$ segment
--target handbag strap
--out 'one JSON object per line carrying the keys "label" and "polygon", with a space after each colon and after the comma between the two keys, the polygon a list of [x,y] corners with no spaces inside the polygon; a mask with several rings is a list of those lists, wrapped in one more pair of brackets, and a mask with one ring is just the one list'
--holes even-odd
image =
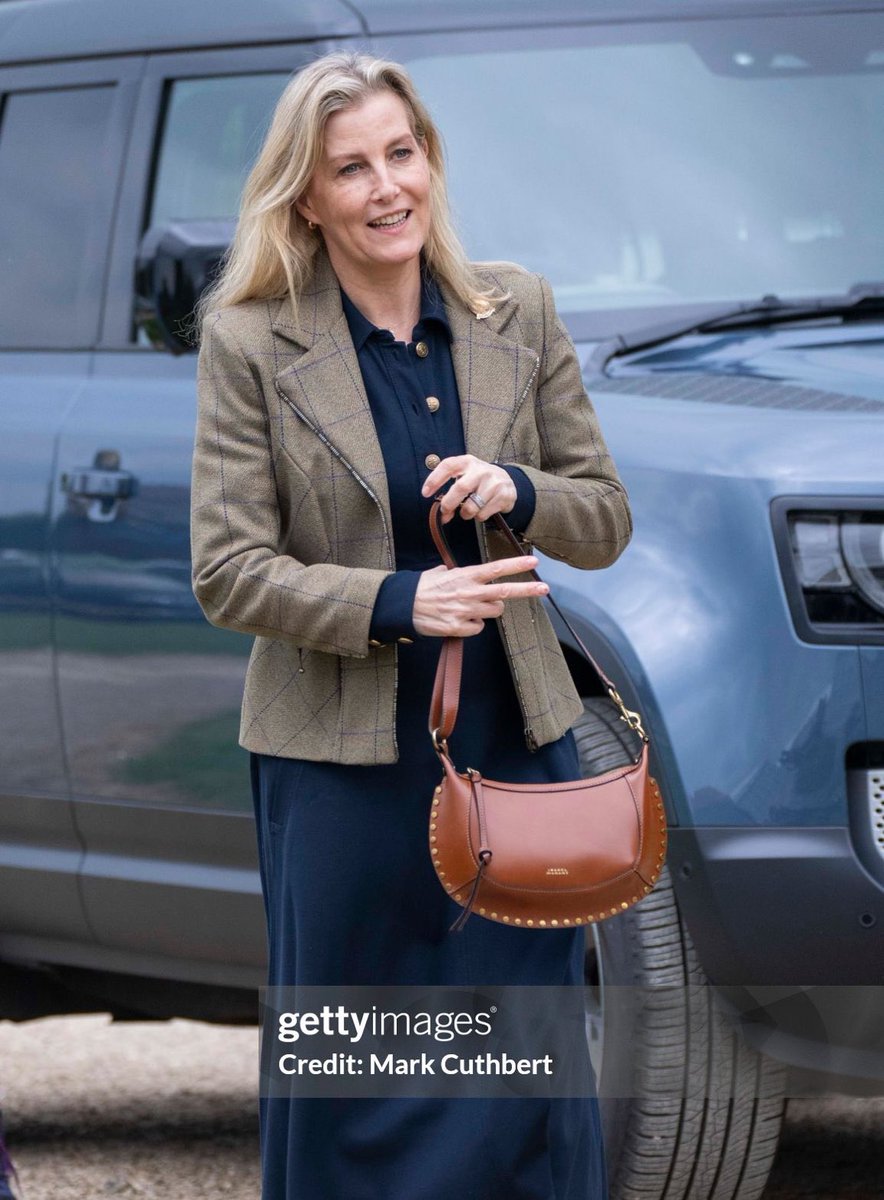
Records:
{"label": "handbag strap", "polygon": [[[463,637],[445,637],[438,662],[431,703],[429,726],[434,746],[438,752],[443,745],[447,752],[447,739],[453,731],[458,712],[463,658]],[[620,711],[620,718],[648,744],[649,738],[642,727],[640,715],[626,708],[615,686],[599,665],[555,600],[550,589],[548,598],[603,683],[608,694]],[[437,496],[432,503],[429,516],[431,534],[443,562],[450,569],[458,566],[450,549],[441,520],[441,497]],[[501,515],[495,512],[490,519],[520,557],[527,552]],[[543,582],[535,569],[525,572],[538,582]]]}

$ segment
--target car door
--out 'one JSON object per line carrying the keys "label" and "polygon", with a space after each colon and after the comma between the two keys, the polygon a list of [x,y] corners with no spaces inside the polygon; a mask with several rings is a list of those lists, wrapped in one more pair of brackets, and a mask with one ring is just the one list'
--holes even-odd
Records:
{"label": "car door", "polygon": [[107,267],[113,207],[135,98],[138,60],[109,58],[99,61],[0,67],[0,472],[0,956],[6,959],[52,957],[59,945],[92,940],[76,884],[83,846],[68,793],[64,745],[55,690],[56,662],[52,638],[55,616],[48,579],[49,501],[60,427],[88,381],[100,327],[104,274]]}
{"label": "car door", "polygon": [[115,195],[136,95],[139,60],[109,58],[95,64],[77,62],[0,67],[0,539],[0,956],[5,959],[64,957],[71,943],[92,941],[76,882],[83,846],[67,787],[65,753],[55,689],[54,612],[48,577],[49,501],[61,422],[87,384],[101,323],[102,288],[107,265]]}
{"label": "car door", "polygon": [[250,987],[263,980],[265,941],[246,752],[237,745],[241,693],[251,638],[210,627],[193,597],[190,584],[189,497],[196,400],[196,352],[175,355],[153,343],[149,325],[136,326],[133,281],[139,243],[146,231],[170,221],[235,218],[242,186],[279,94],[296,67],[324,47],[316,44],[158,55],[147,62],[121,196],[104,329],[92,376],[78,392],[62,423],[53,494],[52,564],[57,618],[58,687],[71,787],[87,849],[82,872],[82,894],[95,935],[127,969]]}

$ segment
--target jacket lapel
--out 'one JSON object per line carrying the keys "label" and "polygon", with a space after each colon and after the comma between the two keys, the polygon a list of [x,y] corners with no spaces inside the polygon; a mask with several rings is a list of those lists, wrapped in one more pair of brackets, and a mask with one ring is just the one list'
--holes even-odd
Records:
{"label": "jacket lapel", "polygon": [[276,387],[283,400],[324,441],[371,493],[383,512],[387,529],[391,529],[391,513],[384,461],[347,321],[342,309],[338,282],[326,254],[321,251],[317,256],[313,282],[302,295],[297,322],[293,322],[287,297],[280,300],[271,322],[274,332],[304,348],[295,361],[275,376]]}
{"label": "jacket lapel", "polygon": [[[296,322],[286,297],[279,300],[270,320],[275,334],[303,348],[303,352],[275,376],[276,387],[284,401],[335,453],[372,494],[382,510],[388,530],[391,526],[389,495],[383,457],[346,318],[342,310],[338,283],[326,253],[318,252],[313,281],[303,294]],[[459,302],[444,285],[440,286],[452,332],[452,358],[459,394],[467,452],[486,461],[494,461],[538,368],[540,362],[534,350],[500,335],[516,311],[516,301],[504,301],[489,318],[479,319]]]}
{"label": "jacket lapel", "polygon": [[479,319],[455,298],[444,284],[440,285],[452,333],[452,358],[459,394],[464,429],[466,452],[491,463],[499,456],[503,442],[538,368],[539,358],[532,349],[501,335],[501,330],[508,325],[517,307],[515,300],[504,301],[490,317]]}

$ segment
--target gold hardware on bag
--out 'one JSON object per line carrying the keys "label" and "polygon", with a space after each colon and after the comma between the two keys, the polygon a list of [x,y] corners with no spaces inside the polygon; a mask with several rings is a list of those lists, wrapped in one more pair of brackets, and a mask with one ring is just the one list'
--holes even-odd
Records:
{"label": "gold hardware on bag", "polygon": [[647,743],[649,739],[642,726],[640,714],[637,712],[626,708],[616,688],[610,685],[607,689],[609,695],[620,710],[620,715],[619,719],[623,720],[632,730],[639,734],[643,741]]}

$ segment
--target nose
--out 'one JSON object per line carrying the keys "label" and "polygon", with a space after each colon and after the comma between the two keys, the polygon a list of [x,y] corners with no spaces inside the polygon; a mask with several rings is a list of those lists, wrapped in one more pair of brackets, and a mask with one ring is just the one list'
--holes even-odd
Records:
{"label": "nose", "polygon": [[375,170],[375,184],[372,199],[382,202],[395,198],[400,189],[398,184],[392,175],[386,163]]}

